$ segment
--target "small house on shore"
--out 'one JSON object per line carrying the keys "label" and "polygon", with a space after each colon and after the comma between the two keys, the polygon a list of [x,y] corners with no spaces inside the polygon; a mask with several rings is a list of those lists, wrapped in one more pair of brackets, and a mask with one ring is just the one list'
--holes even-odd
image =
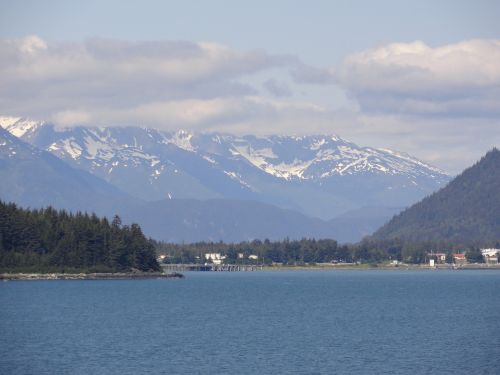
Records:
{"label": "small house on shore", "polygon": [[435,263],[438,264],[442,264],[446,263],[446,253],[435,253],[431,251],[431,252],[427,254],[428,258],[431,259],[435,260]]}
{"label": "small house on shore", "polygon": [[453,254],[453,258],[455,263],[458,264],[463,264],[467,263],[467,260],[464,253],[455,253],[457,254]]}
{"label": "small house on shore", "polygon": [[212,263],[216,265],[221,265],[226,257],[227,256],[223,256],[219,253],[206,253],[205,256],[206,263]]}
{"label": "small house on shore", "polygon": [[489,248],[487,249],[481,249],[481,252],[484,259],[485,263],[490,264],[498,264],[498,258],[500,253],[500,249],[493,248]]}

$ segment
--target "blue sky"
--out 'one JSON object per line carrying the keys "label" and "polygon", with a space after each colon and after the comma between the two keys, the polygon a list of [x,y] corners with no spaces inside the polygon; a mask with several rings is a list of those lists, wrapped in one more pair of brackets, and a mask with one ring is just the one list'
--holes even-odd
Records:
{"label": "blue sky", "polygon": [[494,66],[500,66],[500,21],[500,1],[184,1],[0,1],[0,85],[0,111],[4,114],[23,115],[50,120],[66,126],[82,123],[105,125],[145,125],[168,129],[182,127],[202,131],[218,130],[239,133],[334,133],[364,145],[392,148],[408,152],[453,173],[458,172],[492,147],[500,145],[500,74]]}
{"label": "blue sky", "polygon": [[421,39],[432,47],[468,39],[483,38],[498,38],[500,34],[500,2],[495,0],[465,1],[461,0],[419,1],[392,0],[372,1],[347,0],[343,1],[299,1],[293,0],[255,1],[196,1],[190,0],[180,1],[144,0],[140,1],[100,0],[75,1],[69,0],[16,0],[8,1],[2,0],[0,16],[0,31],[3,37],[19,37],[28,34],[36,34],[49,41],[77,41],[96,36],[132,40],[174,40],[217,41],[233,48],[246,49],[262,48],[275,53],[287,53],[297,55],[312,64],[330,65],[338,62],[349,53],[393,42],[409,42]]}

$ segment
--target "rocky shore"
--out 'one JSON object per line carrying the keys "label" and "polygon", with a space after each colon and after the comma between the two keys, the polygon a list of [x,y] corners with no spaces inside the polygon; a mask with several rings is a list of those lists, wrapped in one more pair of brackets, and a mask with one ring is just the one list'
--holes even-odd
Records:
{"label": "rocky shore", "polygon": [[171,273],[165,273],[156,272],[152,273],[91,273],[87,274],[83,273],[74,274],[66,273],[49,273],[45,274],[39,273],[17,273],[13,274],[7,273],[0,274],[0,280],[10,281],[11,280],[113,280],[146,279],[160,279],[183,278],[183,274],[175,272]]}

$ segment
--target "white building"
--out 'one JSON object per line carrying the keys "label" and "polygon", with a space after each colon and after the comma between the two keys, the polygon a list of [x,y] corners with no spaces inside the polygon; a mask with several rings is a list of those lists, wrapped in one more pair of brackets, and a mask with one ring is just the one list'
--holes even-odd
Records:
{"label": "white building", "polygon": [[208,263],[209,259],[213,264],[218,265],[222,264],[223,260],[227,257],[225,256],[223,256],[219,253],[206,253],[205,256],[205,258]]}
{"label": "white building", "polygon": [[500,249],[490,248],[486,249],[481,249],[481,252],[483,256],[487,256],[489,257],[494,256],[498,256],[498,253],[500,253]]}
{"label": "white building", "polygon": [[498,256],[500,253],[500,249],[490,248],[486,249],[481,249],[481,252],[484,259],[486,263],[498,263]]}

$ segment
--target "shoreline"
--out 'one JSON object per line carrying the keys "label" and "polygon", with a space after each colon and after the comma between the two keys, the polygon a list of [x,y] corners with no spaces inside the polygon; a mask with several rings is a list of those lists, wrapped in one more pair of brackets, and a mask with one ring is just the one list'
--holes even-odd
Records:
{"label": "shoreline", "polygon": [[462,265],[440,264],[433,266],[426,264],[402,264],[394,265],[385,263],[377,264],[345,264],[338,264],[322,263],[324,264],[306,265],[284,265],[280,264],[270,265],[243,265],[240,270],[239,265],[225,265],[210,267],[205,265],[183,264],[177,264],[161,265],[167,270],[173,272],[242,272],[291,271],[289,272],[298,271],[371,271],[375,270],[384,271],[404,271],[408,270],[419,271],[452,270],[500,270],[500,264],[466,264]]}
{"label": "shoreline", "polygon": [[41,273],[4,273],[0,274],[0,280],[7,281],[20,281],[53,280],[130,280],[153,279],[177,279],[184,278],[184,275],[178,272],[166,273],[154,272],[156,273],[91,273],[87,274],[83,273],[49,273],[45,274]]}
{"label": "shoreline", "polygon": [[[432,267],[428,265],[412,265],[408,264],[392,265],[382,264],[378,265],[360,264],[357,265],[353,264],[318,264],[314,265],[305,265],[297,266],[289,265],[255,266],[254,272],[279,271],[287,272],[300,271],[394,271],[428,271],[451,270],[455,271],[464,270],[500,270],[500,264],[489,265],[483,264],[470,264],[457,266],[445,265],[439,265]],[[0,273],[0,281],[25,281],[48,280],[134,280],[157,279],[180,279],[185,277],[184,274],[170,269],[170,273],[154,272],[139,272],[129,273],[125,272],[109,273]],[[246,272],[244,271],[210,270],[209,272]],[[207,272],[205,271],[188,271],[191,272]]]}
{"label": "shoreline", "polygon": [[348,264],[343,265],[326,265],[304,266],[285,266],[281,265],[275,266],[265,266],[261,269],[266,271],[278,270],[276,271],[283,270],[283,271],[290,270],[325,270],[330,271],[355,270],[359,271],[372,270],[379,270],[383,271],[392,270],[396,271],[399,270],[420,270],[424,271],[433,270],[500,270],[500,264],[496,265],[471,264],[458,266],[444,265],[431,266],[427,265],[420,265],[400,264],[399,266],[382,264],[376,265],[362,264],[358,265]]}

